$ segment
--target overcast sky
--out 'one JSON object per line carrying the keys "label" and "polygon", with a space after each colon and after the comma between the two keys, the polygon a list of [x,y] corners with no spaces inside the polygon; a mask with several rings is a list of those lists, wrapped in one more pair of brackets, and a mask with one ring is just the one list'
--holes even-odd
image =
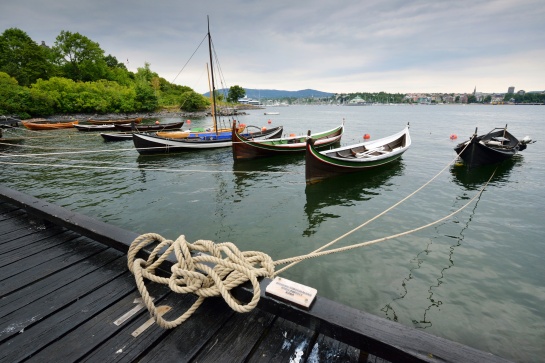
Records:
{"label": "overcast sky", "polygon": [[206,69],[208,47],[204,44],[198,49],[207,32],[207,15],[209,15],[212,38],[225,83],[216,84],[216,88],[238,85],[245,88],[272,89],[295,91],[308,88],[332,93],[363,92],[472,92],[475,87],[482,92],[506,92],[509,86],[528,91],[545,90],[545,0],[294,0],[254,1],[248,0],[107,0],[0,0],[0,33],[9,28],[20,28],[39,44],[43,41],[51,47],[62,30],[81,34],[98,43],[106,55],[111,54],[133,71],[147,62],[152,70],[168,81],[189,86],[201,93],[208,92]]}

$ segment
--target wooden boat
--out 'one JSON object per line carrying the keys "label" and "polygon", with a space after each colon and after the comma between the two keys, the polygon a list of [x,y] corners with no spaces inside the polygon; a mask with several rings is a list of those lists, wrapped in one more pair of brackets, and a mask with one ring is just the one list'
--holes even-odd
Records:
{"label": "wooden boat", "polygon": [[93,125],[74,125],[75,128],[79,131],[89,132],[96,131],[114,131],[115,129],[114,124],[107,124],[97,125],[91,124]]}
{"label": "wooden boat", "polygon": [[[212,47],[212,42],[209,24],[207,36],[208,40],[210,64],[210,73],[209,82],[211,87],[210,92],[211,101],[212,105],[211,110],[213,125],[210,131],[190,133],[182,138],[177,138],[177,134],[186,132],[163,133],[158,131],[155,135],[138,133],[133,133],[133,142],[137,150],[141,154],[168,153],[183,151],[210,149],[228,147],[232,147],[232,134],[230,129],[223,132],[218,127],[217,116],[216,93],[214,75],[214,67]],[[282,127],[277,127],[272,129],[260,128],[254,132],[248,132],[248,137],[259,138],[272,138],[281,135],[282,131]],[[252,126],[245,126],[246,131]]]}
{"label": "wooden boat", "polygon": [[36,122],[26,121],[21,121],[24,127],[31,130],[54,130],[59,129],[72,128],[79,123],[77,120],[73,121],[63,122],[52,122],[45,120],[40,120]]}
{"label": "wooden boat", "polygon": [[[219,134],[217,135],[194,137],[183,139],[160,137],[155,134],[145,133],[133,133],[133,142],[138,152],[144,155],[148,154],[167,153],[171,153],[185,151],[232,147],[232,138],[230,134],[226,135]],[[256,131],[247,135],[257,140],[277,137],[282,134],[283,127],[279,126],[274,128]]]}
{"label": "wooden boat", "polygon": [[411,146],[411,140],[409,130],[409,124],[403,130],[393,135],[373,141],[367,141],[362,143],[345,146],[320,152],[314,146],[315,140],[308,136],[306,144],[305,165],[305,174],[307,185],[335,175],[355,172],[365,170],[387,164],[401,157],[404,152]]}
{"label": "wooden boat", "polygon": [[533,141],[527,136],[521,141],[507,131],[507,124],[504,128],[496,128],[484,135],[477,136],[477,128],[470,139],[457,145],[454,149],[459,156],[469,168],[476,167],[482,165],[497,163],[501,162],[510,158],[518,152],[526,149],[527,145]]}
{"label": "wooden boat", "polygon": [[132,132],[118,132],[116,133],[100,133],[101,137],[106,141],[125,141],[132,140]]}
{"label": "wooden boat", "polygon": [[142,118],[141,117],[139,118],[118,119],[103,119],[105,120],[99,119],[90,119],[85,122],[96,125],[111,124],[129,124],[133,122],[137,124],[142,122]]}
{"label": "wooden boat", "polygon": [[154,131],[171,130],[180,129],[183,125],[185,121],[179,122],[162,124],[142,125],[135,125],[133,130],[133,124],[114,124],[115,130],[120,131],[126,131],[145,132]]}
{"label": "wooden boat", "polygon": [[[306,148],[306,142],[307,136],[291,136],[287,137],[262,140],[254,140],[244,136],[239,133],[234,122],[232,130],[232,141],[233,156],[234,160],[251,159],[279,155],[283,155],[299,153],[304,153]],[[311,135],[310,136],[314,141],[315,148],[323,148],[334,144],[340,142],[342,136],[344,131],[344,124],[333,129]]]}

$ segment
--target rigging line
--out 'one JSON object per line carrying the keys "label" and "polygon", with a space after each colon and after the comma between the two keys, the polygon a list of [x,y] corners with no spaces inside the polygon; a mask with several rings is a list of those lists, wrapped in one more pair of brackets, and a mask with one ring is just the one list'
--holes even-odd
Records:
{"label": "rigging line", "polygon": [[[321,251],[353,233],[362,228],[368,224],[384,215],[398,206],[413,196],[424,188],[428,185],[440,175],[453,163],[457,160],[458,156],[452,160],[432,178],[406,197],[396,203],[379,214],[363,223],[328,243],[312,252],[310,253],[316,253]],[[301,261],[295,261],[281,270],[286,270]]]}
{"label": "rigging line", "polygon": [[308,259],[346,251],[374,244],[406,235],[425,229],[450,218],[464,209],[483,193],[497,171],[497,166],[496,168],[488,180],[479,191],[476,195],[471,198],[468,202],[458,209],[451,213],[437,220],[422,226],[407,231],[381,238],[352,245],[330,250],[318,252],[313,252],[309,254],[289,258],[275,261],[273,262],[274,266],[289,263],[291,264],[275,272],[271,278],[279,274],[294,265],[294,262],[300,262]]}
{"label": "rigging line", "polygon": [[219,77],[220,83],[222,86],[223,96],[225,100],[227,97],[226,92],[227,84],[224,75],[222,71],[220,61],[219,63],[219,58],[216,52],[213,40],[211,40],[212,47],[212,51],[216,60],[215,64]]}
{"label": "rigging line", "polygon": [[191,60],[198,50],[200,48],[207,37],[207,35],[206,34],[191,56],[182,68],[174,78],[171,82],[173,84],[176,79],[181,73],[185,68]]}
{"label": "rigging line", "polygon": [[302,173],[292,172],[270,171],[265,172],[255,171],[244,171],[222,170],[209,170],[189,169],[155,168],[127,167],[117,167],[95,166],[79,165],[57,164],[31,163],[26,163],[10,162],[0,161],[0,164],[11,165],[36,166],[41,166],[63,168],[88,169],[119,170],[148,171],[180,172],[181,173],[187,172],[196,173],[223,173],[246,174],[283,174],[281,175],[288,174],[297,175]]}

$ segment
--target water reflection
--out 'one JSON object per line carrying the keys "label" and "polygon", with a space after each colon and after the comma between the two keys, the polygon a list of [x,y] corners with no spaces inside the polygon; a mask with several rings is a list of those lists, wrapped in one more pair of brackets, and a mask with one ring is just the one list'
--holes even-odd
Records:
{"label": "water reflection", "polygon": [[[248,188],[265,178],[269,179],[270,177],[275,175],[298,174],[300,168],[304,163],[304,158],[300,155],[282,155],[277,157],[253,159],[247,160],[234,160],[232,169],[235,179],[235,192],[239,198],[244,198],[250,192]],[[301,181],[304,181],[304,177],[302,177]]]}
{"label": "water reflection", "polygon": [[303,236],[310,236],[314,234],[321,223],[332,218],[339,218],[340,216],[336,214],[325,212],[324,209],[331,206],[352,206],[358,201],[366,201],[381,194],[384,188],[390,186],[388,182],[392,177],[402,175],[404,171],[404,165],[401,160],[397,160],[384,167],[373,169],[365,172],[352,174],[341,175],[337,177],[324,180],[318,183],[306,185],[305,191],[306,197],[306,202],[304,210],[308,220],[308,228],[303,232]]}
{"label": "water reflection", "polygon": [[499,164],[493,165],[485,165],[475,168],[468,169],[464,164],[455,164],[451,169],[451,173],[453,177],[453,181],[457,184],[469,190],[478,190],[489,180],[491,175],[496,172],[490,182],[492,184],[502,184],[507,182],[512,169],[516,166],[523,163],[522,155],[515,155],[515,156]]}
{"label": "water reflection", "polygon": [[[454,260],[455,249],[462,244],[465,237],[465,232],[468,228],[476,212],[477,207],[482,193],[477,199],[470,215],[464,226],[460,231],[458,236],[442,235],[455,240],[455,242],[449,246],[449,250],[448,255],[445,261],[445,266],[440,269],[436,278],[435,276],[436,283],[429,286],[427,299],[429,304],[422,313],[422,318],[418,319],[411,319],[415,328],[426,329],[433,325],[428,316],[428,313],[435,309],[439,309],[443,302],[439,298],[435,297],[435,293],[444,282],[446,271],[455,265]],[[424,250],[419,253],[409,262],[416,265],[410,268],[408,276],[402,279],[401,285],[403,293],[384,306],[381,310],[385,313],[385,318],[398,322],[398,316],[395,310],[394,306],[396,302],[405,298],[408,294],[408,287],[410,280],[412,280],[416,270],[421,269],[427,260],[427,256],[433,252],[431,247],[434,241],[430,241]],[[439,230],[436,234],[440,235]]]}

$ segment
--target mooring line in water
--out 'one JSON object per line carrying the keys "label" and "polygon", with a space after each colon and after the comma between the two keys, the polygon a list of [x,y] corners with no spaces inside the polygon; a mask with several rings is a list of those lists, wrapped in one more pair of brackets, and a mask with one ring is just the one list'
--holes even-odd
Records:
{"label": "mooring line in water", "polygon": [[[428,185],[440,175],[452,164],[458,159],[458,156],[451,161],[433,177],[413,192],[404,198],[385,210],[374,217],[361,224],[355,228],[349,231],[323,246],[310,253],[317,253],[329,247],[337,242],[353,233],[379,218],[395,208],[404,202],[412,197]],[[289,265],[285,267],[278,272],[279,273],[286,270],[301,261],[294,261]]]}
{"label": "mooring line in water", "polygon": [[[373,240],[325,251],[322,251],[325,247],[331,245],[331,243],[313,252],[308,254],[275,261],[274,264],[279,265],[290,263],[288,266],[275,272],[274,277],[284,271],[296,263],[308,259],[346,251],[396,238],[410,234],[427,228],[446,220],[460,212],[468,206],[478,197],[482,194],[494,176],[497,169],[497,167],[488,180],[479,191],[476,195],[471,198],[468,202],[458,209],[451,213],[439,219],[422,226],[403,232]],[[344,236],[344,235],[335,240],[335,242]]]}

